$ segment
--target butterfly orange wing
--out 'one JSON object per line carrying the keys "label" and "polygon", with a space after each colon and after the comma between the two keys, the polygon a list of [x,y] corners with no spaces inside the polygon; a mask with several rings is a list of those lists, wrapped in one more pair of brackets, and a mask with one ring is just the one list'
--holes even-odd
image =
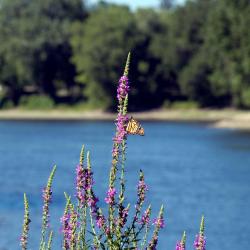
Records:
{"label": "butterfly orange wing", "polygon": [[143,136],[144,134],[144,130],[141,125],[138,121],[131,117],[126,128],[127,133],[130,134],[136,135],[137,134]]}

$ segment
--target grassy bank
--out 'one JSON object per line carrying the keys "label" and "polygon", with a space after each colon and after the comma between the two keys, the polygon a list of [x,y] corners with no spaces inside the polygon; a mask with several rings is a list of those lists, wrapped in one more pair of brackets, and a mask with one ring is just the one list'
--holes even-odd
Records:
{"label": "grassy bank", "polygon": [[[184,110],[162,109],[159,110],[148,111],[144,112],[130,113],[130,115],[141,121],[144,120],[172,121],[188,121],[193,122],[197,121],[213,123],[214,126],[220,128],[224,128],[241,129],[250,130],[250,111],[243,111],[227,109],[221,110],[195,109]],[[9,110],[0,110],[0,120],[115,120],[115,114],[101,111],[101,110],[84,111],[76,110],[71,110],[67,109],[63,110],[56,110],[42,111],[36,110],[38,111],[31,110],[33,111],[18,109],[13,109]]]}

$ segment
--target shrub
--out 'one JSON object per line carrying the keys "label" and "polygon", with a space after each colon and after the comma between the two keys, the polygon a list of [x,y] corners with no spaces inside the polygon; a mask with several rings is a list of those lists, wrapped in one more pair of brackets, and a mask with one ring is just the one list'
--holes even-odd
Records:
{"label": "shrub", "polygon": [[165,101],[163,105],[163,108],[170,109],[184,110],[189,109],[197,109],[199,108],[199,104],[197,102],[191,101],[177,101],[170,103],[172,102],[166,101]]}
{"label": "shrub", "polygon": [[250,88],[245,88],[242,92],[242,104],[244,108],[250,108]]}
{"label": "shrub", "polygon": [[178,101],[174,102],[171,106],[171,108],[176,109],[197,109],[199,106],[197,102],[191,101]]}
{"label": "shrub", "polygon": [[[120,79],[117,91],[118,107],[118,113],[116,121],[116,133],[113,139],[112,160],[109,177],[109,184],[106,196],[104,200],[107,205],[107,215],[98,205],[99,200],[94,190],[94,182],[89,153],[88,151],[85,164],[85,158],[84,145],[80,154],[80,161],[76,168],[76,202],[67,194],[65,194],[66,204],[64,212],[61,219],[63,240],[62,248],[66,250],[84,249],[108,249],[112,250],[129,249],[142,249],[153,250],[157,247],[159,231],[164,227],[163,206],[161,206],[158,215],[155,219],[151,220],[151,205],[145,206],[146,195],[148,188],[142,171],[140,171],[137,189],[137,199],[134,214],[130,208],[130,204],[126,204],[125,199],[125,192],[126,190],[125,179],[126,141],[129,134],[139,134],[143,129],[139,123],[135,121],[131,130],[127,129],[127,125],[131,122],[127,115],[128,97],[129,86],[128,79],[128,73],[130,56],[128,56],[124,74]],[[48,226],[49,222],[49,207],[52,197],[52,192],[51,188],[56,168],[54,167],[49,177],[47,185],[43,190],[43,202],[42,229],[40,245],[40,250],[51,250],[53,233]],[[27,197],[24,194],[24,205],[25,209],[21,244],[22,250],[27,250],[29,226],[30,221],[29,216],[29,209]],[[195,240],[194,247],[198,250],[205,250],[204,223],[204,217],[202,219],[200,231]],[[176,250],[184,250],[186,237],[185,232],[180,242],[177,241]],[[154,226],[153,230],[150,229]]]}
{"label": "shrub", "polygon": [[53,108],[54,107],[54,103],[52,99],[51,100],[48,96],[42,95],[33,95],[29,96],[23,96],[20,101],[20,106],[23,108],[31,110],[48,110]]}

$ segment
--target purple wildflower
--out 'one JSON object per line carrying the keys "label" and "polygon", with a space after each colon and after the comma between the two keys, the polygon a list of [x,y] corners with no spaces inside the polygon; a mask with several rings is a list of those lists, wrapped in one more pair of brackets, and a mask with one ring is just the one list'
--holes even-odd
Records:
{"label": "purple wildflower", "polygon": [[64,248],[66,249],[70,249],[70,246],[74,245],[76,240],[75,237],[75,232],[77,225],[77,214],[72,208],[71,211],[69,211],[63,215],[62,219],[61,217],[62,228],[61,230],[64,235]]}
{"label": "purple wildflower", "polygon": [[115,188],[110,187],[107,193],[107,197],[105,198],[105,202],[108,204],[113,205],[115,201],[115,194],[117,193],[115,189]]}
{"label": "purple wildflower", "polygon": [[90,207],[92,215],[96,217],[97,217],[98,213],[98,208],[97,203],[99,200],[94,194],[92,191],[89,195],[88,200],[87,202],[89,207]]}
{"label": "purple wildflower", "polygon": [[206,248],[206,240],[204,236],[205,235],[199,234],[198,236],[197,234],[194,242],[194,248],[197,250],[205,250]]}
{"label": "purple wildflower", "polygon": [[159,228],[164,228],[165,225],[164,220],[165,219],[161,218],[157,217],[159,218],[154,219],[152,224],[157,226]]}
{"label": "purple wildflower", "polygon": [[129,211],[129,207],[125,208],[121,205],[120,207],[119,205],[119,220],[118,218],[117,222],[121,228],[124,227],[127,221],[127,219]]}
{"label": "purple wildflower", "polygon": [[97,223],[98,228],[102,228],[105,224],[106,221],[103,215],[99,215],[96,220],[96,225]]}
{"label": "purple wildflower", "polygon": [[49,205],[52,199],[52,191],[50,186],[48,186],[44,188],[42,192],[44,193],[42,195],[44,203],[43,206],[43,214],[44,222],[44,226],[49,226],[49,216],[50,218],[49,209]]}
{"label": "purple wildflower", "polygon": [[149,245],[147,249],[154,250],[156,250],[156,248],[158,241],[158,235],[154,235],[149,244]]}
{"label": "purple wildflower", "polygon": [[140,172],[140,178],[137,188],[137,195],[138,197],[136,206],[137,214],[140,210],[142,205],[145,200],[146,191],[148,191],[148,186],[145,184],[143,172],[141,170]]}
{"label": "purple wildflower", "polygon": [[186,246],[186,232],[184,231],[183,235],[181,240],[177,242],[176,246],[176,250],[185,250],[186,249],[185,244]]}
{"label": "purple wildflower", "polygon": [[77,196],[78,200],[82,203],[87,202],[87,196],[88,191],[90,191],[93,185],[93,174],[89,169],[85,169],[80,165],[78,165],[76,169],[77,177],[76,176]]}
{"label": "purple wildflower", "polygon": [[176,250],[185,250],[185,244],[184,246],[183,242],[179,241],[181,242],[177,242],[176,246]]}
{"label": "purple wildflower", "polygon": [[197,234],[194,242],[194,248],[197,250],[205,250],[206,248],[206,239],[204,235],[205,227],[204,216],[202,216],[200,227],[200,230],[198,236]]}
{"label": "purple wildflower", "polygon": [[112,154],[113,158],[118,156],[118,152],[119,153],[118,147],[114,147],[112,150]]}
{"label": "purple wildflower", "polygon": [[149,245],[147,249],[156,249],[156,246],[158,242],[158,237],[160,229],[164,227],[164,223],[163,214],[164,210],[163,206],[161,206],[158,217],[157,218],[153,220],[153,225],[155,225],[155,227],[152,239],[151,240],[149,243]]}
{"label": "purple wildflower", "polygon": [[144,203],[146,191],[148,191],[148,186],[145,184],[144,179],[143,177],[139,182],[137,188],[138,198],[141,204],[143,201]]}
{"label": "purple wildflower", "polygon": [[60,218],[62,224],[62,228],[61,230],[64,235],[64,241],[63,245],[64,249],[69,249],[70,247],[70,242],[72,231],[70,223],[70,218],[71,216],[69,212],[67,213],[65,213],[61,219]]}
{"label": "purple wildflower", "polygon": [[142,216],[141,221],[140,219],[139,224],[144,225],[149,225],[150,221],[150,211],[151,213],[150,206],[144,213]]}
{"label": "purple wildflower", "polygon": [[119,85],[117,91],[117,98],[120,103],[124,98],[125,98],[128,93],[129,89],[129,81],[127,76],[122,76],[119,81]]}
{"label": "purple wildflower", "polygon": [[[126,124],[128,120],[129,119],[127,115],[122,115],[124,114],[119,113],[116,120],[116,131],[117,129],[116,135],[113,139],[117,144],[121,144],[127,134],[126,128]],[[118,148],[116,147],[114,147],[113,152],[113,154],[117,154],[118,152]]]}

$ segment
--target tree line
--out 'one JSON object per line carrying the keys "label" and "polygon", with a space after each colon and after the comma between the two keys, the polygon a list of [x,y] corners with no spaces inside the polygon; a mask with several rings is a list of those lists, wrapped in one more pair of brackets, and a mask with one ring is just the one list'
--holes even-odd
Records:
{"label": "tree line", "polygon": [[46,0],[42,1],[22,0],[0,0],[0,108],[12,107],[39,100],[51,105],[74,105],[82,103],[98,108],[111,109],[115,108],[116,85],[128,52],[132,51],[132,59],[130,69],[131,91],[130,102],[132,110],[141,110],[169,106],[176,102],[191,102],[200,107],[223,107],[250,108],[250,0],[191,0],[180,6],[176,5],[170,1],[162,1],[160,9],[140,9],[133,11],[126,6],[108,4],[103,1],[93,6],[87,6],[80,0]]}

